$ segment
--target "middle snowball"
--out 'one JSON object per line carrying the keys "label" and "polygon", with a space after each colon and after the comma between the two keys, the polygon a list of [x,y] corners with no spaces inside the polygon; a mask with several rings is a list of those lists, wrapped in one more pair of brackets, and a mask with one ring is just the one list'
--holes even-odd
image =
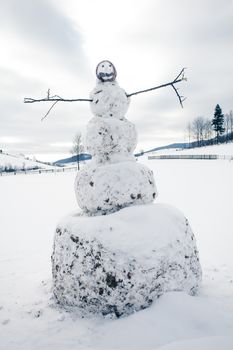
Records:
{"label": "middle snowball", "polygon": [[157,195],[156,187],[153,176],[153,172],[147,167],[133,160],[114,164],[108,163],[100,165],[93,161],[80,171],[77,174],[75,182],[75,191],[78,203],[81,209],[90,214],[113,212],[130,205],[143,204],[152,203]]}
{"label": "middle snowball", "polygon": [[137,143],[137,133],[134,124],[130,122],[125,118],[121,120],[114,118],[105,118],[93,117],[89,122],[87,126],[86,139],[85,143],[87,152],[91,154],[97,160],[101,162],[108,160],[112,160],[113,155],[118,155],[117,160],[118,161],[124,160],[126,156],[127,157],[132,155]]}

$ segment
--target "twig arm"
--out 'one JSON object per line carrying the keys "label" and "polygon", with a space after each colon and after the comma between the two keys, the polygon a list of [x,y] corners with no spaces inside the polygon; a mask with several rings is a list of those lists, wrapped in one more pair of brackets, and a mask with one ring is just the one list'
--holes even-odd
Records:
{"label": "twig arm", "polygon": [[164,87],[171,86],[174,90],[179,100],[179,102],[182,108],[183,108],[183,102],[186,98],[182,96],[179,94],[177,89],[174,85],[185,80],[185,81],[187,80],[184,74],[185,72],[185,68],[183,68],[174,80],[168,83],[164,84],[158,86],[143,90],[137,91],[133,93],[129,94],[127,94],[127,97],[130,97],[139,94],[162,88]]}
{"label": "twig arm", "polygon": [[47,112],[41,119],[42,122],[48,115],[55,105],[59,102],[92,102],[92,100],[90,99],[65,99],[57,95],[51,96],[50,95],[50,89],[48,89],[46,98],[39,99],[29,98],[24,98],[24,103],[28,103],[43,102],[53,102],[52,106],[51,106]]}
{"label": "twig arm", "polygon": [[28,103],[43,102],[60,102],[58,101],[65,102],[78,102],[82,101],[86,102],[90,102],[93,100],[89,99],[65,99],[57,97],[56,98],[52,97],[50,99],[50,97],[48,98],[38,99],[28,98],[24,98],[24,103]]}
{"label": "twig arm", "polygon": [[183,103],[186,99],[186,97],[179,95],[178,91],[173,84],[171,85],[175,92],[177,96],[181,106],[183,109]]}
{"label": "twig arm", "polygon": [[48,115],[52,109],[59,101],[58,100],[54,102],[47,112],[41,119],[42,122]]}
{"label": "twig arm", "polygon": [[158,89],[168,86],[173,85],[171,84],[177,83],[183,80],[181,79],[177,80],[176,82],[172,82],[174,81],[164,84],[158,86],[143,90],[140,90],[133,93],[127,94],[127,97],[131,97],[131,96],[147,92]]}

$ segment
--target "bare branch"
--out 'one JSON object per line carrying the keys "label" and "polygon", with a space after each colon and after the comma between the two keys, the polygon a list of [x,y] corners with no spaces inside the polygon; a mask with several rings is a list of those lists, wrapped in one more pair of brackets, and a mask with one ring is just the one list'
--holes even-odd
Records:
{"label": "bare branch", "polygon": [[186,97],[179,95],[178,90],[179,89],[175,89],[177,88],[172,84],[171,85],[175,92],[179,100],[181,106],[183,109],[183,103],[186,99]]}
{"label": "bare branch", "polygon": [[55,101],[60,102],[58,101],[65,102],[77,102],[81,101],[88,102],[92,102],[92,100],[90,99],[64,99],[56,95],[55,96],[47,98],[39,99],[28,98],[24,98],[24,103],[28,103],[43,102],[51,102]]}
{"label": "bare branch", "polygon": [[[172,85],[175,82],[170,82],[165,84],[164,84],[154,87],[148,89],[142,90],[129,94],[127,94],[127,97],[131,97],[131,96],[139,94],[146,92],[147,92],[158,89],[168,86]],[[177,84],[179,82],[182,81],[181,78],[180,80],[176,81]]]}
{"label": "bare branch", "polygon": [[154,90],[169,86],[172,86],[175,91],[176,94],[183,109],[183,105],[182,102],[187,98],[183,98],[185,97],[179,95],[178,90],[179,89],[175,88],[174,84],[176,84],[182,81],[187,81],[187,79],[184,74],[186,68],[183,68],[178,75],[174,80],[168,83],[164,84],[154,87],[148,89],[142,90],[129,94],[127,94],[127,97],[132,97],[130,96],[136,95],[142,93],[148,92]]}
{"label": "bare branch", "polygon": [[82,101],[86,102],[90,102],[93,100],[89,99],[64,99],[58,95],[50,96],[50,89],[48,89],[47,93],[47,97],[42,99],[24,98],[24,103],[28,103],[43,102],[53,102],[52,106],[51,106],[47,112],[41,120],[42,121],[46,118],[55,105],[59,102],[82,102]]}
{"label": "bare branch", "polygon": [[187,80],[184,75],[185,69],[187,68],[183,68],[178,75],[174,80],[175,81],[177,81],[178,80],[181,75],[183,77],[180,79],[184,80]]}
{"label": "bare branch", "polygon": [[59,101],[55,101],[52,105],[47,112],[44,117],[41,118],[41,121],[43,121],[48,115],[52,109]]}

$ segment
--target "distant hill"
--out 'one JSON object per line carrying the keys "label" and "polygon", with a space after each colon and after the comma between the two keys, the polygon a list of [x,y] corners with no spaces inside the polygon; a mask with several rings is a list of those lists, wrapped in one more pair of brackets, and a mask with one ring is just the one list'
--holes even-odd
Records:
{"label": "distant hill", "polygon": [[[55,165],[61,165],[59,166],[71,163],[73,163],[77,162],[77,156],[73,156],[68,158],[67,158],[55,161],[55,162],[52,163]],[[79,161],[83,161],[88,160],[92,158],[90,154],[80,154],[79,159]]]}
{"label": "distant hill", "polygon": [[0,172],[7,172],[22,171],[27,170],[46,169],[50,169],[54,168],[54,166],[47,163],[36,161],[38,160],[32,160],[28,158],[21,154],[9,154],[0,150]]}
{"label": "distant hill", "polygon": [[174,144],[170,144],[165,146],[158,147],[147,151],[144,153],[149,153],[149,152],[161,150],[166,149],[172,149],[176,148],[177,149],[181,149],[188,148],[189,146],[189,144],[187,143],[172,143]]}
{"label": "distant hill", "polygon": [[[164,146],[163,146],[148,150],[143,152],[143,154],[164,149],[176,148],[188,148],[189,144],[187,143],[173,143],[175,144],[171,144]],[[74,156],[67,158],[55,161],[56,162],[53,162],[54,165],[58,165],[60,166],[72,163],[76,163],[77,161],[77,156]],[[88,160],[92,158],[90,154],[81,154],[79,158],[80,161],[83,161]],[[142,155],[142,153],[139,153],[135,154],[135,157],[138,157]]]}
{"label": "distant hill", "polygon": [[200,147],[178,148],[169,148],[156,151],[155,155],[161,156],[160,155],[209,155],[216,155],[224,158],[226,156],[233,157],[233,142],[229,142],[229,143],[218,144],[212,145],[208,145]]}
{"label": "distant hill", "polygon": [[[189,148],[190,145],[187,143],[174,143],[172,144],[167,145],[163,146],[162,146],[145,151],[135,154],[136,157],[143,155],[143,154],[153,152],[162,150],[167,149],[180,149]],[[192,147],[196,147],[193,145],[192,145]],[[196,143],[192,143],[194,144]]]}

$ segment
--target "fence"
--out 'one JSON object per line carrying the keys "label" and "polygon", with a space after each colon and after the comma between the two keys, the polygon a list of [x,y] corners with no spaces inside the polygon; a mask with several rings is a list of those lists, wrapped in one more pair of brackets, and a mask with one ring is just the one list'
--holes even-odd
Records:
{"label": "fence", "polygon": [[159,159],[181,159],[185,160],[189,159],[198,160],[214,160],[218,159],[233,160],[233,155],[151,155],[153,156],[148,156],[148,160]]}
{"label": "fence", "polygon": [[6,172],[5,171],[3,172],[0,171],[0,176],[20,175],[25,174],[23,175],[30,174],[34,174],[51,173],[58,173],[72,171],[78,170],[78,167],[76,166],[72,166],[74,167],[66,167],[47,169],[39,169],[29,170],[31,169],[25,170],[17,170]]}

